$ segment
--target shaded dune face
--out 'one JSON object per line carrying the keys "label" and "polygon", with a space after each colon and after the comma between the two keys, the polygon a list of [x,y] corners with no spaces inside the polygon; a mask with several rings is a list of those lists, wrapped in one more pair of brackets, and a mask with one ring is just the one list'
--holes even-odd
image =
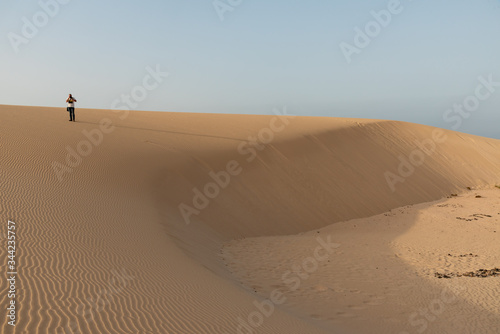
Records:
{"label": "shaded dune face", "polygon": [[[228,270],[221,256],[221,247],[234,239],[294,235],[356,218],[369,217],[401,206],[435,200],[464,189],[498,182],[500,173],[500,141],[445,131],[446,140],[431,146],[434,128],[401,122],[353,119],[134,112],[127,114],[105,110],[76,109],[76,123],[68,123],[65,109],[0,106],[0,166],[1,216],[3,220],[16,219],[23,239],[19,249],[23,257],[19,283],[18,333],[57,333],[74,327],[85,333],[235,333],[239,317],[244,317],[255,310],[254,301],[262,296],[241,288],[241,281]],[[261,333],[331,333],[336,326],[313,322],[308,314],[277,306],[275,312],[258,328]],[[64,165],[69,150],[89,140],[83,132],[99,130],[102,119],[110,120],[114,130],[103,134],[101,142],[59,179],[53,167],[54,161]],[[207,184],[216,182],[213,175],[231,175],[207,204],[196,207],[192,200],[197,191],[204,192]],[[400,163],[411,158],[419,165],[409,169],[398,170]],[[183,204],[198,211],[187,218],[178,207]],[[94,308],[88,300],[95,301],[107,291],[107,301]],[[399,177],[392,190],[387,180],[387,171]],[[0,290],[0,306],[8,302],[6,291]],[[93,317],[81,313],[84,304],[90,305]],[[423,143],[429,154],[415,153]],[[107,285],[121,279],[113,289]],[[3,246],[0,255],[5,258],[6,250]],[[256,256],[273,256],[256,252]],[[7,326],[5,317],[0,325]]]}
{"label": "shaded dune face", "polygon": [[[439,143],[433,141],[433,132],[438,130],[431,127],[399,122],[354,122],[338,127],[339,120],[317,119],[319,125],[330,121],[332,129],[300,129],[302,118],[295,118],[290,125],[288,137],[281,139],[278,135],[274,141],[264,146],[255,159],[248,162],[249,155],[240,154],[237,148],[240,143],[236,142],[226,151],[201,152],[187,157],[186,163],[165,171],[165,188],[179,189],[175,194],[165,195],[168,212],[174,221],[185,222],[188,215],[190,223],[206,225],[225,237],[232,238],[294,234],[320,228],[337,222],[379,214],[397,207],[436,200],[471,186],[480,186],[498,182],[500,174],[500,141],[478,137],[442,130]],[[219,187],[214,198],[205,197],[204,188],[211,194],[215,180],[210,174],[225,171],[228,161],[237,161],[241,171],[237,176],[231,176],[225,188]],[[178,207],[182,203],[196,209],[197,213],[183,216]]]}

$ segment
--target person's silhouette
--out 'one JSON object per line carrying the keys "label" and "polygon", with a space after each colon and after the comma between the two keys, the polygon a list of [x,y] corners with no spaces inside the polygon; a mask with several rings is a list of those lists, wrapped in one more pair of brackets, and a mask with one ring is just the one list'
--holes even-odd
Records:
{"label": "person's silhouette", "polygon": [[68,121],[75,121],[75,112],[74,103],[78,101],[71,95],[73,94],[69,94],[69,96],[67,100],[66,99],[67,105],[67,110],[70,114],[70,120]]}

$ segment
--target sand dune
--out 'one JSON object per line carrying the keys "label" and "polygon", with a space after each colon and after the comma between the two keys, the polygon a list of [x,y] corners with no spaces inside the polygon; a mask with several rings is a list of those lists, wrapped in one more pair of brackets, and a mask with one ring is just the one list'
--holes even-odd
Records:
{"label": "sand dune", "polygon": [[[6,316],[0,318],[0,327],[4,333],[230,333],[358,333],[417,332],[425,325],[408,323],[413,311],[426,307],[441,294],[443,281],[433,277],[433,272],[469,270],[481,266],[500,266],[493,230],[499,227],[499,190],[492,186],[500,183],[500,141],[410,123],[356,119],[134,112],[77,109],[77,123],[68,123],[64,109],[34,107],[0,106],[0,177],[2,233],[7,233],[8,219],[16,222],[18,266],[15,327],[10,326]],[[499,323],[497,277],[464,282],[468,292],[462,293],[434,321],[426,320],[428,333],[457,333],[494,332],[492,325]],[[282,275],[312,256],[308,279],[299,279],[300,287],[290,292]],[[482,214],[492,215],[470,225],[455,217]],[[0,305],[9,306],[8,288],[2,285]],[[453,322],[448,309],[463,316],[463,322]],[[471,253],[480,257],[468,259],[453,256]],[[7,258],[7,245],[0,247],[1,257]],[[461,196],[442,200],[453,193]],[[452,282],[467,280],[461,276]]]}

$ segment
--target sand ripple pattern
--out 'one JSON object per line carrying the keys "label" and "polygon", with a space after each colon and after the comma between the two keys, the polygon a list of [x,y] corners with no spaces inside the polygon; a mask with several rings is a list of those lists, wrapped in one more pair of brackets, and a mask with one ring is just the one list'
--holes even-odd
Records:
{"label": "sand ripple pattern", "polygon": [[[246,315],[252,311],[253,297],[186,255],[171,238],[154,196],[159,176],[177,156],[166,156],[161,147],[150,145],[148,140],[176,146],[193,137],[188,131],[160,130],[157,121],[144,122],[132,116],[121,128],[116,113],[96,110],[77,110],[78,122],[68,124],[63,110],[0,106],[0,232],[5,234],[8,218],[17,223],[18,265],[16,327],[8,326],[6,316],[0,316],[0,332],[20,334],[56,334],[81,333],[98,334],[235,333],[237,317]],[[64,163],[67,145],[74,148],[84,138],[81,131],[95,129],[103,117],[110,117],[117,126],[115,132],[106,136],[98,147],[59,182],[52,168],[52,161]],[[285,323],[296,324],[296,333],[307,332],[310,326],[285,314],[278,313],[261,330],[287,334]],[[207,134],[195,141],[215,140],[236,142],[232,135],[225,139],[215,135]],[[0,289],[0,308],[9,303],[6,287],[3,283]],[[0,247],[0,259],[7,256],[4,237]],[[312,334],[323,332],[312,327]]]}

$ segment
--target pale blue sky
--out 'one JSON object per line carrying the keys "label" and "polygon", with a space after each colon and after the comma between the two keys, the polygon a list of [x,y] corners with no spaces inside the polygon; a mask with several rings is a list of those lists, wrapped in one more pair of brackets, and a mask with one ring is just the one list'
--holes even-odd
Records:
{"label": "pale blue sky", "polygon": [[[165,0],[135,1],[60,0],[58,12],[25,44],[19,45],[17,54],[9,40],[9,32],[22,36],[23,16],[33,23],[33,16],[42,11],[40,2],[32,0],[2,0],[0,4],[0,104],[10,104],[64,107],[64,100],[70,91],[80,100],[77,107],[110,108],[114,100],[142,83],[148,65],[154,69],[158,63],[161,69],[170,73],[163,83],[138,104],[137,110],[271,114],[273,108],[286,106],[290,112],[301,115],[355,117],[402,120],[442,127],[500,139],[500,86],[460,123],[443,120],[446,110],[474,93],[479,84],[479,75],[500,82],[500,0],[401,0],[402,13],[392,15],[392,21],[377,34],[368,46],[352,57],[349,65],[339,46],[343,41],[354,45],[355,27],[363,29],[367,23],[374,20],[370,12],[386,9],[391,0],[243,0],[220,20],[211,0]],[[48,4],[57,0],[41,0]]]}

